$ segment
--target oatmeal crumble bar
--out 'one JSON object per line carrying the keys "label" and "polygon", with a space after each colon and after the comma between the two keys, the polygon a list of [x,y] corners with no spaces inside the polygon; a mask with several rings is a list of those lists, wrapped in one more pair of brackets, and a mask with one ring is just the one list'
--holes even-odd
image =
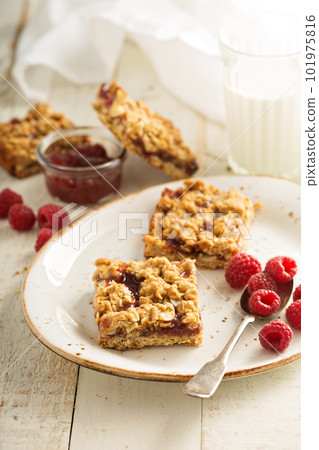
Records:
{"label": "oatmeal crumble bar", "polygon": [[246,238],[256,210],[263,206],[259,204],[252,204],[249,198],[244,196],[237,189],[232,189],[228,192],[222,192],[211,185],[207,185],[202,181],[186,180],[183,186],[175,191],[168,189],[164,190],[151,220],[149,234],[144,236],[145,248],[145,257],[165,256],[170,260],[179,260],[188,257],[196,260],[196,265],[200,268],[209,269],[222,268],[226,267],[229,261],[237,252],[245,249]]}
{"label": "oatmeal crumble bar", "polygon": [[41,138],[50,133],[55,129],[66,128],[74,125],[64,115],[56,112],[48,104],[35,104],[35,110],[31,108],[24,119],[13,118],[9,123],[0,124],[0,165],[9,173],[19,178],[23,178],[41,171],[41,167],[37,161],[35,152],[37,144]]}
{"label": "oatmeal crumble bar", "polygon": [[99,342],[102,347],[122,350],[152,346],[171,345],[175,343],[189,345],[199,345],[202,340],[202,326],[198,298],[195,261],[188,259],[178,262],[170,262],[166,257],[158,257],[143,261],[134,261],[126,263],[112,259],[102,258],[94,262],[97,267],[92,278],[95,282],[96,291],[93,303],[96,321],[99,329]]}
{"label": "oatmeal crumble bar", "polygon": [[121,141],[122,145],[130,151],[140,156],[155,167],[161,170],[173,179],[179,179],[186,178],[192,175],[198,168],[195,156],[185,144],[178,129],[174,127],[173,123],[157,114],[153,111],[142,101],[133,102],[128,95],[117,82],[112,81],[110,85],[106,84],[102,84],[97,94],[94,106],[98,113],[100,119],[105,126]]}

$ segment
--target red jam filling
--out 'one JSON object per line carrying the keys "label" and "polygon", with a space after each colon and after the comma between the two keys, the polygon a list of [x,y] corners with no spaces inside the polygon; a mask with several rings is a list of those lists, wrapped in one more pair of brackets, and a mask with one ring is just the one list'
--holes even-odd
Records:
{"label": "red jam filling", "polygon": [[122,283],[129,289],[133,297],[135,298],[136,302],[136,306],[138,306],[139,302],[139,293],[141,284],[144,280],[144,278],[137,279],[137,277],[133,274],[127,273],[129,272],[124,272]]}
{"label": "red jam filling", "polygon": [[172,162],[176,167],[181,168],[188,174],[192,174],[198,169],[198,165],[195,159],[193,159],[185,164],[171,154],[164,150],[160,149],[155,152],[149,152],[146,148],[142,137],[137,137],[139,138],[133,139],[133,143],[141,148],[142,151],[146,158],[157,156],[159,158],[163,161],[168,162]]}
{"label": "red jam filling", "polygon": [[20,124],[21,122],[22,121],[17,118],[13,118],[10,122],[12,124]]}
{"label": "red jam filling", "polygon": [[172,199],[181,197],[183,193],[183,189],[181,189],[181,188],[174,191],[166,187],[162,193],[162,197],[166,195],[170,198]]}
{"label": "red jam filling", "polygon": [[87,144],[78,147],[75,149],[72,148],[66,152],[62,153],[55,153],[53,152],[47,155],[48,159],[53,163],[60,166],[71,167],[85,167],[93,165],[94,166],[106,163],[113,160],[107,156],[105,149],[102,145],[98,144]]}
{"label": "red jam filling", "polygon": [[87,204],[94,203],[111,194],[115,194],[117,189],[119,189],[121,181],[121,173],[115,173],[117,174],[107,176],[108,183],[98,174],[97,174],[86,179],[82,179],[74,177],[61,177],[54,175],[47,175],[46,178],[47,187],[51,195],[55,196],[68,203],[73,202],[80,204]]}
{"label": "red jam filling", "polygon": [[176,239],[177,238],[169,239],[171,238],[166,238],[165,240],[165,244],[168,249],[175,252],[179,252],[183,250],[181,250],[181,244],[182,246],[183,242]]}
{"label": "red jam filling", "polygon": [[169,238],[165,239],[165,244],[166,248],[181,255],[186,256],[185,254],[190,255],[194,257],[198,256],[201,252],[197,244],[193,246],[191,251],[188,251],[181,248],[182,245],[186,243],[180,241],[175,238],[173,239],[167,239]]}
{"label": "red jam filling", "polygon": [[184,271],[183,271],[181,275],[181,277],[186,278],[187,278],[191,275],[191,271],[189,269]]}
{"label": "red jam filling", "polygon": [[205,231],[209,232],[213,232],[214,225],[213,222],[208,221],[204,220],[202,225],[199,229],[199,232]]}
{"label": "red jam filling", "polygon": [[99,97],[103,99],[106,107],[110,107],[114,101],[115,97],[110,91],[109,89],[109,85],[104,83],[104,84],[101,85],[99,93]]}
{"label": "red jam filling", "polygon": [[199,334],[202,328],[203,327],[199,324],[197,327],[193,328],[189,328],[187,324],[182,323],[182,321],[184,317],[183,315],[175,315],[175,316],[171,322],[170,327],[161,327],[159,326],[155,328],[155,331],[159,334],[175,336],[188,336],[195,335]]}
{"label": "red jam filling", "polygon": [[126,271],[126,264],[125,264],[120,268],[118,270],[118,276],[116,277],[112,277],[107,280],[107,281],[109,285],[114,279],[115,282],[123,284],[130,290],[131,294],[135,301],[133,306],[138,306],[139,304],[139,293],[141,285],[141,284],[144,280],[144,278],[137,278],[135,274],[132,274]]}
{"label": "red jam filling", "polygon": [[[159,335],[172,336],[187,336],[198,335],[201,331],[202,327],[200,324],[194,328],[189,328],[186,324],[181,324],[182,316],[175,316],[171,322],[171,326],[167,327],[162,327],[158,326],[153,329],[150,328],[142,329],[140,335],[143,336],[147,336],[151,335],[155,333]],[[98,327],[101,335],[107,340],[107,334],[110,323],[107,319],[103,319],[99,321]],[[121,336],[125,337],[127,335],[127,331],[122,328],[118,328],[115,334],[115,336]],[[114,335],[110,336],[114,337]]]}
{"label": "red jam filling", "polygon": [[[179,275],[184,278],[188,278],[191,274],[192,272],[190,268],[189,268],[185,270]],[[178,262],[173,262],[174,265],[178,267],[179,266],[184,263],[185,260],[185,259]]]}
{"label": "red jam filling", "polygon": [[195,159],[190,160],[186,163],[181,162],[181,161],[168,153],[164,150],[159,150],[153,155],[157,155],[161,160],[168,162],[172,162],[175,166],[184,170],[187,174],[191,174],[195,172],[198,168],[198,165]]}
{"label": "red jam filling", "polygon": [[[121,172],[120,168],[116,168],[113,172],[104,173],[103,169],[94,170],[93,167],[110,162],[112,159],[108,157],[105,148],[99,144],[85,144],[74,149],[71,149],[65,152],[52,152],[47,154],[47,158],[56,165],[70,168],[69,172],[59,174],[48,172],[46,174],[46,181],[49,192],[54,196],[58,197],[65,202],[74,202],[78,204],[84,204],[95,203],[107,196],[116,192],[119,188],[121,180]],[[84,177],[72,171],[72,168],[90,167],[93,166],[91,171]]]}

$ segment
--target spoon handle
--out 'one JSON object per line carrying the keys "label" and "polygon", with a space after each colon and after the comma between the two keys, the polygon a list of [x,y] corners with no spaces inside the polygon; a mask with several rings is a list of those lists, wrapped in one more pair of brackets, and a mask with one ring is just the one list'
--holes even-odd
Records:
{"label": "spoon handle", "polygon": [[255,316],[248,314],[244,316],[244,318],[222,351],[214,360],[207,362],[191,380],[183,387],[182,392],[189,395],[202,398],[208,398],[213,395],[220,383],[225,373],[227,361],[230,354],[237,342],[239,338],[249,323],[254,322]]}

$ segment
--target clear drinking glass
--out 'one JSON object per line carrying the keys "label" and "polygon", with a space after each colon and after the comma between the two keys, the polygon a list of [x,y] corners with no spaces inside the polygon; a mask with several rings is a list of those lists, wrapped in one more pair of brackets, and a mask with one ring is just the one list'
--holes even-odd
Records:
{"label": "clear drinking glass", "polygon": [[300,60],[299,19],[290,16],[269,14],[253,14],[232,19],[222,26],[219,33],[220,44],[224,66],[224,89],[229,149],[227,153],[229,165],[234,172],[244,174],[261,174],[282,176],[296,179],[300,173]]}

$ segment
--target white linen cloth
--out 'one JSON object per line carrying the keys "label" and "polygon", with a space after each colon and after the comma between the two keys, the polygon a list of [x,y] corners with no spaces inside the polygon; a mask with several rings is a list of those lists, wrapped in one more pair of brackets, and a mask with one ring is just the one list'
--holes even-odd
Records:
{"label": "white linen cloth", "polygon": [[[224,121],[221,63],[217,35],[220,24],[230,17],[243,13],[262,10],[267,3],[267,11],[272,10],[284,9],[287,2],[282,0],[279,7],[274,0],[256,2],[254,0],[65,0],[47,0],[40,3],[38,9],[23,31],[18,45],[15,63],[13,69],[13,76],[24,94],[32,101],[46,101],[48,94],[48,80],[54,70],[75,83],[99,83],[111,79],[125,38],[129,37],[143,50],[150,60],[162,84],[176,96],[208,118],[218,121]],[[290,13],[293,7],[292,2],[288,1]]]}

